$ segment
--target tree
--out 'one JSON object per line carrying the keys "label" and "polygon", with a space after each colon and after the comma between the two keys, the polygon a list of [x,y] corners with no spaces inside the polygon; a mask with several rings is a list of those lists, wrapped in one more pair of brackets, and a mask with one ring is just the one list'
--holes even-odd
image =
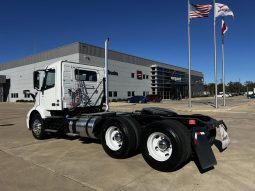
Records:
{"label": "tree", "polygon": [[[255,87],[255,83],[252,81],[246,81],[244,84],[244,85],[239,82],[234,82],[230,81],[225,87],[226,92],[233,93],[236,95],[240,94],[241,92],[252,91],[253,91]],[[215,93],[215,85],[214,83],[210,83],[208,84],[204,84],[204,90],[208,92],[210,92],[211,95],[214,95]],[[218,93],[221,92],[223,92],[223,85],[224,84],[220,83],[218,85]]]}
{"label": "tree", "polygon": [[220,91],[221,92],[223,92],[223,84],[221,82],[220,85],[219,83],[217,89],[219,94]]}
{"label": "tree", "polygon": [[214,83],[210,83],[206,85],[204,85],[204,90],[210,93],[210,95],[214,95],[215,90],[215,86]]}
{"label": "tree", "polygon": [[252,81],[247,81],[243,84],[245,85],[247,90],[245,91],[253,91],[255,87],[255,83]]}
{"label": "tree", "polygon": [[241,87],[244,86],[239,82],[234,82],[230,81],[227,85],[227,91],[233,93],[240,93],[242,89],[245,89]]}

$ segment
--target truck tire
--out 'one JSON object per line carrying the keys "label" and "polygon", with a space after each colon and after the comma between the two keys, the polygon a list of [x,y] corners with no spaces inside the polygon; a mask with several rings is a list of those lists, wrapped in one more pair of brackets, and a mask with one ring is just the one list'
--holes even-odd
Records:
{"label": "truck tire", "polygon": [[166,120],[162,121],[158,121],[151,124],[146,127],[143,133],[141,143],[141,149],[143,157],[148,164],[153,168],[157,170],[166,172],[175,171],[189,159],[191,155],[191,136],[188,130],[184,125],[177,121],[173,120]]}
{"label": "truck tire", "polygon": [[132,120],[126,117],[116,117],[114,118],[106,121],[103,126],[101,133],[101,142],[104,150],[107,154],[113,158],[120,159],[126,158],[134,154],[138,147],[139,141],[137,137],[139,137],[138,133],[136,132],[134,128],[136,128],[134,122],[133,124]]}
{"label": "truck tire", "polygon": [[34,115],[33,115],[30,121],[30,127],[32,131],[32,133],[34,137],[35,138],[39,140],[41,140],[45,138],[45,133],[44,129],[45,131],[43,120],[40,115],[41,114],[36,114]]}

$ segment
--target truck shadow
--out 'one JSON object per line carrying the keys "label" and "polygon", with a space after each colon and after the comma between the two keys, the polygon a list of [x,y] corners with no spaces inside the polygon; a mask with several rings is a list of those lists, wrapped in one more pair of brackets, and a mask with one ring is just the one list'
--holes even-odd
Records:
{"label": "truck shadow", "polygon": [[93,143],[97,144],[101,144],[101,141],[97,139],[86,138],[82,137],[73,137],[65,135],[54,136],[53,134],[50,134],[46,137],[49,139],[53,138],[57,139],[61,139],[71,141],[79,140],[82,144],[93,144]]}
{"label": "truck shadow", "polygon": [[[49,136],[48,138],[62,139],[72,141],[78,140],[82,143],[80,144],[101,144],[101,141],[98,139],[85,138],[75,137],[65,136],[61,135],[63,136]],[[176,169],[174,170],[177,171],[181,169],[188,164],[188,163],[193,162],[195,163],[200,173],[203,174],[209,171],[214,169],[214,167],[211,167],[206,169],[202,169],[198,160],[198,159],[194,153],[193,154],[189,160],[188,160]],[[139,148],[138,150],[133,153],[127,157],[119,160],[122,160],[128,159],[130,158],[141,154],[141,152]],[[224,151],[221,149],[221,143],[219,140],[215,140],[214,143],[214,144],[220,152]]]}
{"label": "truck shadow", "polygon": [[191,161],[193,161],[196,165],[200,173],[203,174],[214,169],[214,167],[210,167],[206,169],[202,169],[200,165],[200,163],[197,157],[195,156],[194,155],[191,159]]}
{"label": "truck shadow", "polygon": [[83,138],[79,138],[79,141],[83,144],[89,144],[93,143],[97,144],[101,144],[101,141],[98,139]]}
{"label": "truck shadow", "polygon": [[0,127],[11,126],[16,125],[14,124],[0,124]]}

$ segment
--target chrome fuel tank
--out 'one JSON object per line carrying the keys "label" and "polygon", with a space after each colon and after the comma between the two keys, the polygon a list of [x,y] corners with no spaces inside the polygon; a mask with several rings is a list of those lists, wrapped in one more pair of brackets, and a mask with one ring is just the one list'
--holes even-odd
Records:
{"label": "chrome fuel tank", "polygon": [[73,118],[73,119],[69,121],[69,129],[70,133],[80,134],[78,136],[91,138],[95,139],[99,139],[98,138],[95,134],[95,128],[101,120],[103,118],[100,116],[82,116],[78,118]]}

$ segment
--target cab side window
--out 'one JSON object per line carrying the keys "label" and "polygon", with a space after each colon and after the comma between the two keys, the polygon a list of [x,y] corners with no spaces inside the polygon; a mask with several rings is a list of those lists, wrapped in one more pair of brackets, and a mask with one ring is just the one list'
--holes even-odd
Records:
{"label": "cab side window", "polygon": [[97,80],[97,73],[95,71],[91,71],[85,70],[75,69],[75,79],[79,81],[85,81],[96,82]]}

